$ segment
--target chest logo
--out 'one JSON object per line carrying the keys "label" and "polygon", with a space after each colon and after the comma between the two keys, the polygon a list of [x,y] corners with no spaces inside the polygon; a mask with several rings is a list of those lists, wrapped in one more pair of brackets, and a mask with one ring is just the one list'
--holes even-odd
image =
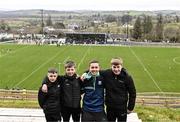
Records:
{"label": "chest logo", "polygon": [[98,81],[98,85],[102,85],[102,81]]}
{"label": "chest logo", "polygon": [[123,83],[125,82],[121,80],[117,80],[119,81],[118,82]]}

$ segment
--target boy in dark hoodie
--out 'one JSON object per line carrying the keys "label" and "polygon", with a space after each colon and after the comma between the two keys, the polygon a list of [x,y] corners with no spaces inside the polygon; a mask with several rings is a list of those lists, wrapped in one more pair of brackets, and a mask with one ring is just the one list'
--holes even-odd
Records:
{"label": "boy in dark hoodie", "polygon": [[51,121],[56,122],[61,121],[60,106],[61,102],[60,98],[61,94],[60,96],[61,91],[60,93],[61,88],[60,84],[57,80],[57,75],[58,77],[57,70],[54,68],[50,68],[48,71],[47,76],[47,80],[46,84],[48,89],[48,92],[46,93],[42,92],[41,87],[40,88],[38,94],[38,101],[41,108],[42,108],[45,115],[46,121],[49,122],[53,122]]}

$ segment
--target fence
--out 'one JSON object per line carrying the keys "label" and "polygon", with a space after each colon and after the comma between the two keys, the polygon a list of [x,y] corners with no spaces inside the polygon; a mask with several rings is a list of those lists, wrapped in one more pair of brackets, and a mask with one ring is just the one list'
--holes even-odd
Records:
{"label": "fence", "polygon": [[25,100],[23,99],[32,100],[37,100],[37,93],[38,95],[37,91],[26,90],[24,89],[22,90],[0,90],[0,100]]}
{"label": "fence", "polygon": [[[167,107],[180,108],[180,93],[162,93],[164,94],[158,93],[138,93],[137,96],[136,103],[141,105],[152,106],[158,106]],[[37,101],[37,91],[28,90],[22,89],[24,90],[4,90],[0,89],[0,100],[32,100]]]}

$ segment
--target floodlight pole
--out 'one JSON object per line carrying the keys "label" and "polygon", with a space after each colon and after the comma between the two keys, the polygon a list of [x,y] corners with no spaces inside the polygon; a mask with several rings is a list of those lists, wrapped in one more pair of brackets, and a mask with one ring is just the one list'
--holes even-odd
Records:
{"label": "floodlight pole", "polygon": [[44,15],[43,10],[42,8],[41,13],[41,21],[42,33],[42,39],[44,36],[44,29],[43,31],[44,25],[44,18],[43,13]]}
{"label": "floodlight pole", "polygon": [[128,41],[129,35],[129,26],[128,28],[129,20],[129,11],[127,11],[127,15],[126,24],[126,37]]}
{"label": "floodlight pole", "polygon": [[127,21],[127,41],[129,37],[129,32],[128,23]]}

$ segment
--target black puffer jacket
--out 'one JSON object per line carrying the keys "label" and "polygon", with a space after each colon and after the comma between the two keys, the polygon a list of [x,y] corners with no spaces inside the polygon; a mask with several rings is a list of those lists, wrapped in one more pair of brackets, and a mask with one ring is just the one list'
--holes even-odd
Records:
{"label": "black puffer jacket", "polygon": [[81,85],[82,87],[80,79],[76,76],[78,75],[69,76],[65,75],[66,76],[61,76],[62,88],[62,94],[63,106],[68,107],[76,108],[80,108],[81,92]]}
{"label": "black puffer jacket", "polygon": [[100,72],[100,74],[104,77],[105,83],[106,92],[105,101],[106,105],[111,108],[118,109],[126,111],[127,109],[129,110],[133,110],[135,105],[136,93],[136,91],[134,83],[132,78],[127,72],[124,68],[121,71],[120,75],[115,75],[112,71],[111,69],[108,69]]}
{"label": "black puffer jacket", "polygon": [[41,87],[40,88],[38,94],[38,101],[40,106],[43,110],[45,114],[51,114],[60,112],[61,108],[60,104],[61,100],[60,98],[61,94],[60,96],[61,92],[59,91],[61,91],[61,87],[59,83],[60,82],[55,81],[57,82],[51,83],[49,81],[47,82],[48,88],[48,93],[46,93],[42,92]]}

